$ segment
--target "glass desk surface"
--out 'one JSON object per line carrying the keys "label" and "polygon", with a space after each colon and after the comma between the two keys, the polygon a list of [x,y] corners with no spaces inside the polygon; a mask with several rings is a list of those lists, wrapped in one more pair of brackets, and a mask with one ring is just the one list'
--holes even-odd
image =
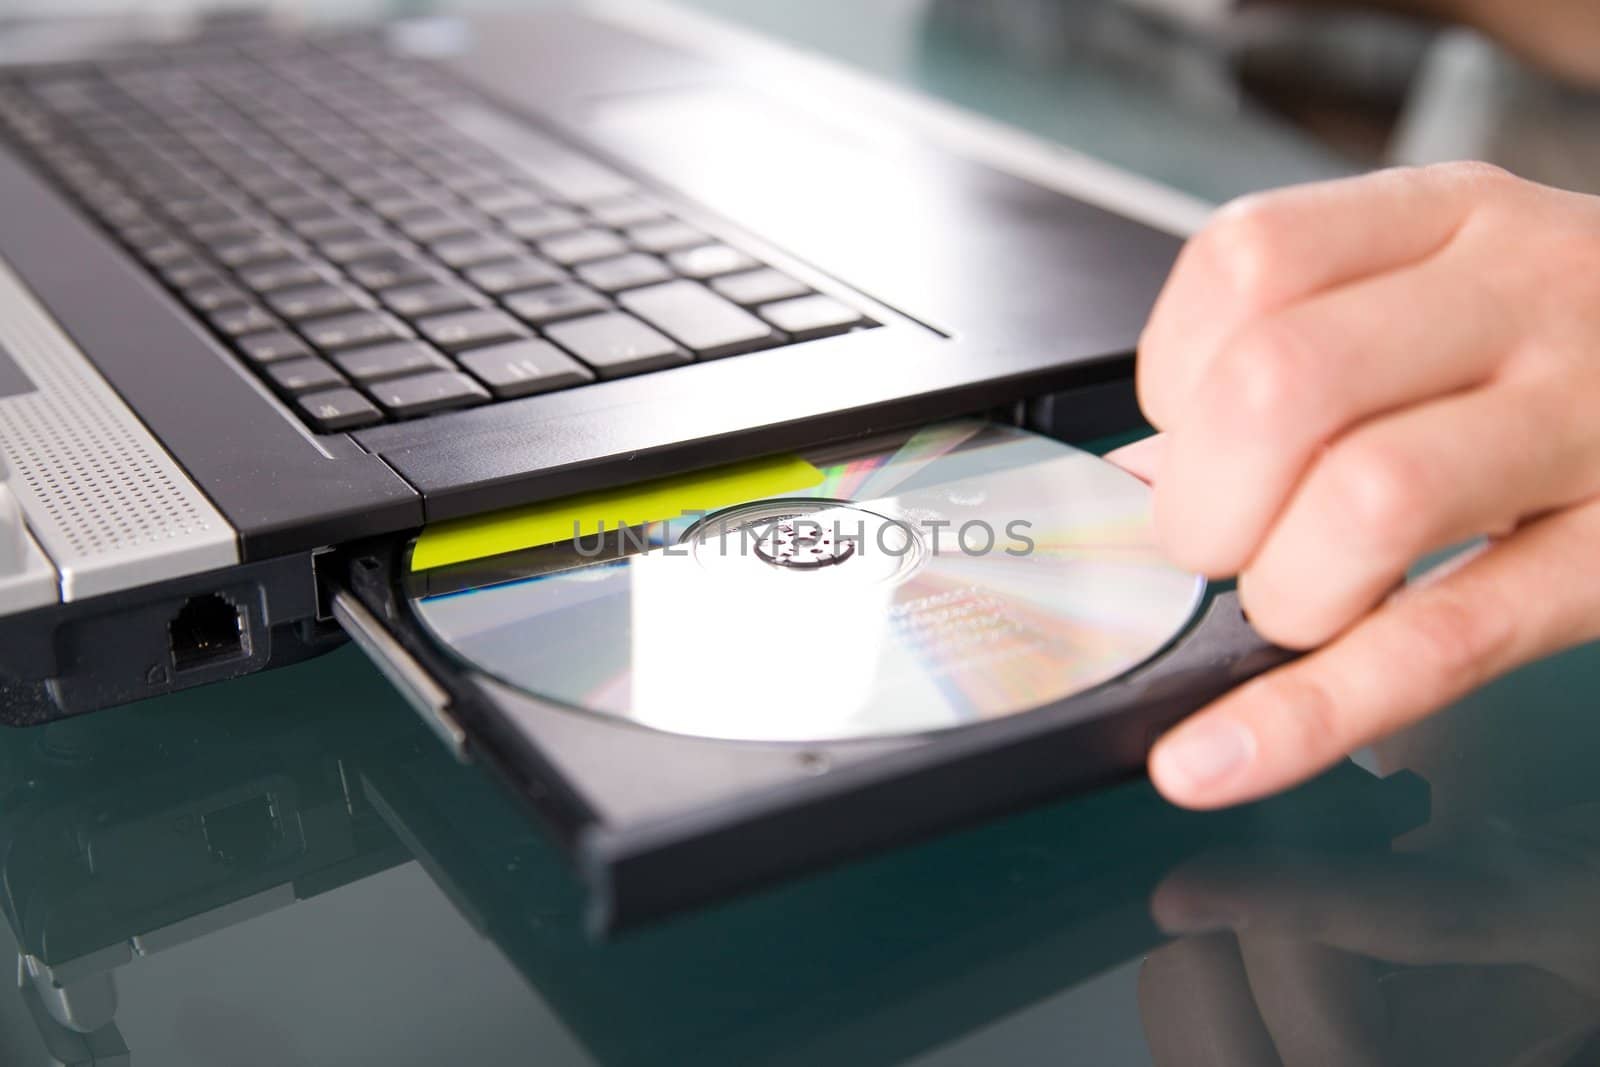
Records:
{"label": "glass desk surface", "polygon": [[476,768],[456,764],[352,648],[299,667],[31,731],[0,733],[1,950],[16,956],[16,975],[0,989],[0,1062],[7,1064],[161,1064],[169,1067],[343,1065],[1013,1064],[1159,1065],[1589,1063],[1600,1018],[1600,784],[1592,773],[1600,658],[1589,648],[1521,672],[1362,758],[1382,779],[1352,761],[1298,791],[1246,809],[1204,816],[1176,811],[1138,781],[889,853],[600,943],[584,934],[582,889],[512,796]]}
{"label": "glass desk surface", "polygon": [[[1600,778],[1594,774],[1600,653],[1587,648],[1523,671],[1293,793],[1249,808],[1204,816],[1174,811],[1138,781],[857,863],[600,944],[585,935],[581,888],[512,796],[477,768],[456,764],[360,654],[348,648],[294,668],[0,738],[0,951],[16,958],[15,977],[0,984],[0,1063],[257,1067],[537,1063],[555,1065],[809,1064],[1034,1065],[1562,1064],[1600,1062]],[[699,5],[1212,198],[1350,166],[1271,119],[1206,103],[1127,69],[1045,59],[1020,67],[932,4],[705,0]]]}

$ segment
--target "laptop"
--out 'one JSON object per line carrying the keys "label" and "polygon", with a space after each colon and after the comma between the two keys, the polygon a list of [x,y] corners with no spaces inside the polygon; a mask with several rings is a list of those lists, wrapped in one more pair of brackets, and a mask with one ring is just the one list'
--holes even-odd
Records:
{"label": "laptop", "polygon": [[1046,402],[1068,435],[1131,422],[1130,361],[1138,333],[1176,251],[1186,205],[1112,171],[665,8],[619,3],[330,28],[240,16],[12,33],[0,59],[0,720],[23,725],[149,697],[306,658],[341,640],[327,589],[344,547],[504,508],[975,413],[1015,420]]}

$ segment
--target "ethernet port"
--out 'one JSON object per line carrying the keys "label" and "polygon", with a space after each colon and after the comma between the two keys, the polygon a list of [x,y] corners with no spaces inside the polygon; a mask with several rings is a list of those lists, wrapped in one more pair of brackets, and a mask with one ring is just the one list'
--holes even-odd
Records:
{"label": "ethernet port", "polygon": [[247,636],[248,631],[244,610],[220,593],[188,598],[169,625],[169,636],[174,669],[180,672],[201,668],[248,657]]}

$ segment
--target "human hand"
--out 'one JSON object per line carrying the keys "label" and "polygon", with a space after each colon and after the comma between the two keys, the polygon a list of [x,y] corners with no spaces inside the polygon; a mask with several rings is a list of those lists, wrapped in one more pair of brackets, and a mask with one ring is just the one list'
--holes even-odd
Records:
{"label": "human hand", "polygon": [[1212,855],[1183,866],[1164,880],[1151,901],[1155,920],[1179,939],[1153,952],[1140,971],[1140,1007],[1153,1060],[1158,1066],[1299,1067],[1304,1064],[1563,1063],[1595,1035],[1600,995],[1600,922],[1594,805],[1588,804],[1515,826],[1502,819],[1464,829],[1421,850],[1390,854]]}
{"label": "human hand", "polygon": [[[1184,250],[1141,342],[1137,376],[1141,405],[1163,435],[1123,453],[1119,461],[1153,479],[1156,524],[1164,549],[1177,562],[1216,577],[1238,575],[1244,608],[1262,635],[1285,646],[1319,650],[1230,693],[1170,731],[1151,752],[1151,778],[1172,801],[1195,808],[1223,807],[1284,789],[1520,664],[1600,634],[1600,200],[1533,185],[1486,166],[1463,164],[1385,173],[1251,197],[1227,208]],[[1433,580],[1390,593],[1418,557],[1484,533],[1497,536],[1487,549]]]}
{"label": "human hand", "polygon": [[[1508,49],[1563,80],[1581,86],[1600,88],[1600,6],[1589,0],[1369,0],[1374,5],[1468,25],[1499,41]],[[1342,0],[1272,0],[1279,3],[1286,2],[1325,6]]]}
{"label": "human hand", "polygon": [[1508,48],[1560,78],[1581,85],[1600,88],[1600,8],[1590,0],[1434,0],[1466,23],[1479,29],[1498,40]]}

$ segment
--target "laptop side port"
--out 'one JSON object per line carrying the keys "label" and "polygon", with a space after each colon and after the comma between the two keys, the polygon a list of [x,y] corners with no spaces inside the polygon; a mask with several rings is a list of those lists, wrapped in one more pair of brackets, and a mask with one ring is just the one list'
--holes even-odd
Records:
{"label": "laptop side port", "polygon": [[307,659],[342,643],[343,634],[335,624],[318,622],[310,552],[247,563],[128,591],[0,617],[0,725],[28,725],[181,690]]}
{"label": "laptop side port", "polygon": [[248,616],[244,608],[222,594],[214,593],[187,598],[167,627],[174,671],[181,672],[250,657],[250,628]]}

